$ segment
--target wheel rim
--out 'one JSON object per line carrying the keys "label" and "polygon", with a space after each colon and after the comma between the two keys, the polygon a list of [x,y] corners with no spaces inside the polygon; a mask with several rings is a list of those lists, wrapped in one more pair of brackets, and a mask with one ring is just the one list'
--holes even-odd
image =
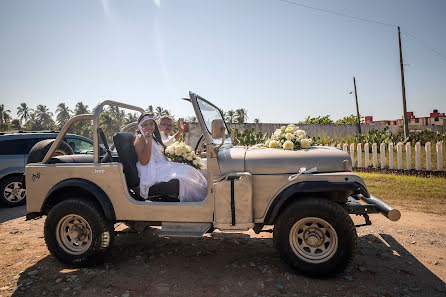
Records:
{"label": "wheel rim", "polygon": [[3,195],[6,200],[12,203],[17,203],[24,199],[26,195],[26,192],[21,182],[13,181],[5,186]]}
{"label": "wheel rim", "polygon": [[86,220],[82,217],[74,214],[70,214],[63,217],[59,222],[56,229],[56,236],[59,246],[66,252],[73,255],[79,255],[87,251],[91,245],[92,241],[92,231],[90,226]]}
{"label": "wheel rim", "polygon": [[337,233],[331,225],[323,219],[315,217],[308,217],[302,219],[295,223],[291,229],[289,236],[289,240],[291,248],[296,255],[301,259],[307,262],[315,264],[325,262],[332,258],[337,251],[338,241]]}

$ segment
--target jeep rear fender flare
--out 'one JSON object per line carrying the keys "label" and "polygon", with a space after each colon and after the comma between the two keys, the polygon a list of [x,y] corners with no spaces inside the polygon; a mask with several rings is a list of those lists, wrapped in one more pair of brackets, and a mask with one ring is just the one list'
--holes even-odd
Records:
{"label": "jeep rear fender flare", "polygon": [[296,194],[314,193],[323,192],[351,192],[354,194],[363,194],[366,198],[370,196],[367,190],[361,183],[357,182],[339,182],[317,181],[304,181],[296,183],[289,186],[280,192],[273,200],[270,205],[268,209],[264,220],[264,224],[273,224],[282,207],[288,200],[293,198]]}
{"label": "jeep rear fender flare", "polygon": [[112,204],[109,198],[105,192],[101,188],[95,184],[87,180],[78,178],[73,178],[71,179],[63,180],[52,187],[46,196],[43,204],[41,208],[41,213],[43,213],[48,203],[53,195],[59,191],[65,188],[78,188],[92,195],[99,203],[104,213],[105,217],[109,220],[113,221],[116,219],[114,209]]}

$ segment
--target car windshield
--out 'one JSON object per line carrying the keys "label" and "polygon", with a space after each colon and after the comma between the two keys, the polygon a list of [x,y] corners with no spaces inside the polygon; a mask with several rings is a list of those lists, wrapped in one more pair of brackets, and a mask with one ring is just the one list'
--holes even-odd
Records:
{"label": "car windshield", "polygon": [[[216,119],[221,119],[224,121],[219,109],[213,105],[205,101],[200,98],[196,98],[207,129],[211,138],[211,139],[214,144],[219,145],[223,142],[221,138],[217,139],[213,139],[212,136],[212,121]],[[225,122],[225,139],[224,143],[227,144],[232,144],[232,141],[230,135]]]}

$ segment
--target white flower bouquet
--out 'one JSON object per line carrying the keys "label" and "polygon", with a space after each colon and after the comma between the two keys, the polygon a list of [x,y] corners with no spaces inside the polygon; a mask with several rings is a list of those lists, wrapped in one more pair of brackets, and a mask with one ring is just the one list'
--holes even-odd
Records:
{"label": "white flower bouquet", "polygon": [[287,125],[289,126],[283,126],[275,131],[270,138],[266,141],[265,146],[271,148],[276,148],[288,150],[295,150],[311,148],[310,147],[312,143],[312,139],[307,136],[305,131],[300,129],[296,126],[292,124]]}
{"label": "white flower bouquet", "polygon": [[202,165],[200,157],[196,156],[194,151],[186,143],[177,141],[165,148],[164,153],[169,160],[174,162],[183,163],[187,164],[197,169],[202,169],[203,163]]}

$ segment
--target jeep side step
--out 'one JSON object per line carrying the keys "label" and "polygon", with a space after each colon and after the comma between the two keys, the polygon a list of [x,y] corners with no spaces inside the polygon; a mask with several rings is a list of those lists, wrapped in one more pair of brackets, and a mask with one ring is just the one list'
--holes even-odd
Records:
{"label": "jeep side step", "polygon": [[162,228],[158,236],[161,237],[167,236],[168,237],[201,237],[212,227],[212,223],[196,223],[162,222]]}

